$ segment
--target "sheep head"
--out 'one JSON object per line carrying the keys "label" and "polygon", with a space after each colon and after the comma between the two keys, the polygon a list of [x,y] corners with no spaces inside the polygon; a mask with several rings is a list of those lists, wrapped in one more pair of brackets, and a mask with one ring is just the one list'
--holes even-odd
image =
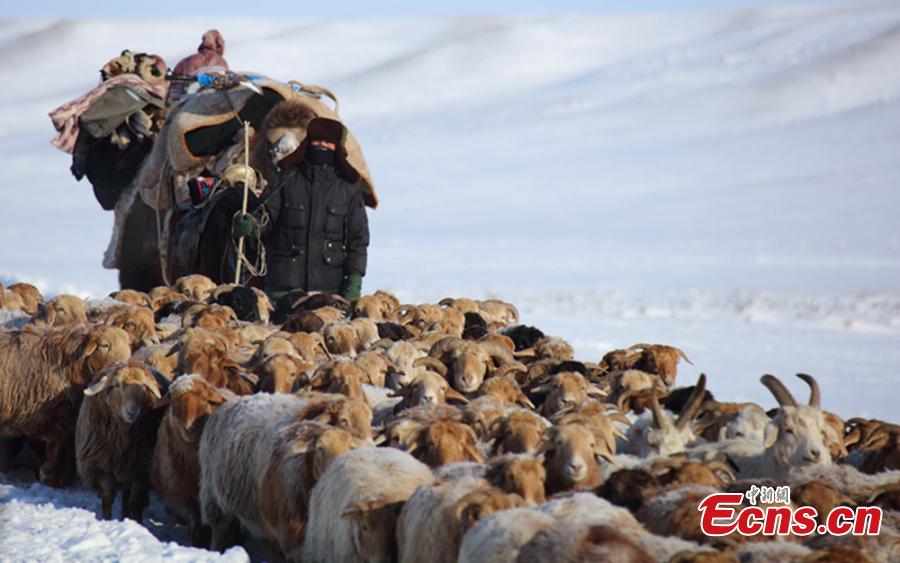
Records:
{"label": "sheep head", "polygon": [[774,420],[777,431],[773,441],[769,440],[769,452],[785,469],[808,465],[830,465],[832,461],[831,454],[825,442],[827,437],[828,427],[824,414],[819,407],[820,401],[819,388],[814,378],[803,374],[797,375],[809,384],[811,391],[810,405],[799,405],[781,381],[775,376],[767,374],[761,377],[761,381],[772,393],[780,405],[780,409]]}
{"label": "sheep head", "polygon": [[39,305],[35,320],[45,323],[50,326],[67,326],[88,323],[83,300],[73,295],[57,295],[44,304]]}
{"label": "sheep head", "polygon": [[116,326],[126,331],[131,339],[133,351],[144,345],[155,344],[159,342],[159,337],[153,314],[149,308],[135,305],[128,305],[114,309],[107,317],[105,323],[110,326]]}
{"label": "sheep head", "polygon": [[576,372],[562,372],[554,375],[545,383],[532,388],[533,393],[548,393],[542,407],[542,412],[545,416],[549,416],[567,407],[573,406],[585,400],[590,396],[601,396],[606,395],[603,391],[589,383],[584,376]]}
{"label": "sheep head", "polygon": [[341,517],[354,522],[352,540],[357,552],[361,554],[366,554],[367,561],[380,562],[397,561],[396,531],[397,521],[405,501],[395,501],[378,494],[371,497],[361,499],[354,502],[344,511]]}
{"label": "sheep head", "polygon": [[476,524],[479,520],[499,511],[525,506],[526,502],[520,495],[496,488],[490,488],[482,490],[476,490],[465,495],[456,502],[453,508],[454,523],[459,534],[460,540],[467,530]]}
{"label": "sheep head", "polygon": [[580,424],[569,424],[548,429],[546,440],[542,450],[549,479],[565,489],[594,487],[599,474],[599,458],[611,460],[615,452],[610,452],[605,441],[599,440],[590,428]]}
{"label": "sheep head", "polygon": [[211,413],[228,399],[227,393],[213,386],[200,376],[195,374],[178,377],[170,386],[167,393],[155,404],[156,408],[168,407],[166,417],[174,421],[182,438],[186,442],[198,442],[206,420]]}
{"label": "sheep head", "polygon": [[657,344],[637,344],[630,347],[629,350],[639,350],[641,354],[634,367],[640,370],[655,374],[661,377],[668,388],[674,388],[677,372],[677,365],[680,359],[684,359],[687,363],[693,364],[683,351],[675,347]]}
{"label": "sheep head", "polygon": [[472,428],[463,423],[451,420],[439,420],[431,424],[423,424],[419,427],[414,440],[406,449],[409,453],[431,467],[436,467],[450,463],[468,461],[481,463],[485,460],[477,445],[477,436]]}
{"label": "sheep head", "polygon": [[262,392],[275,393],[291,393],[298,383],[308,382],[308,378],[300,377],[307,371],[313,369],[314,365],[305,363],[295,356],[286,354],[277,354],[266,358],[255,372],[259,377],[258,390]]}
{"label": "sheep head", "polygon": [[372,410],[365,402],[359,399],[352,399],[343,395],[312,392],[297,395],[309,399],[309,403],[295,415],[295,420],[310,420],[344,429],[360,439],[371,440],[372,436]]}
{"label": "sheep head", "polygon": [[205,301],[216,287],[216,284],[208,277],[198,274],[192,274],[177,279],[175,283],[175,290],[186,295],[191,299],[198,302]]}
{"label": "sheep head", "polygon": [[542,459],[527,455],[508,455],[492,459],[487,468],[485,477],[492,485],[510,493],[515,493],[521,496],[528,504],[535,505],[543,503],[545,499],[545,486],[547,475]]}
{"label": "sheep head", "polygon": [[418,376],[410,384],[389,395],[393,397],[403,397],[403,401],[397,405],[395,412],[417,405],[441,405],[449,403],[465,404],[469,401],[450,386],[444,378],[433,372],[427,372]]}
{"label": "sheep head", "polygon": [[113,363],[129,359],[131,355],[131,344],[128,334],[123,330],[116,327],[98,326],[91,329],[84,337],[82,341],[82,356],[86,361],[88,370],[91,375],[99,373],[105,368]]}
{"label": "sheep head", "polygon": [[645,421],[640,421],[632,427],[629,440],[633,449],[637,455],[644,457],[656,454],[666,456],[684,451],[688,445],[697,439],[693,422],[700,410],[705,390],[706,382],[706,375],[701,373],[693,392],[681,414],[673,421],[669,414],[662,410],[654,390],[651,399],[650,407],[652,415],[652,424],[647,425]]}
{"label": "sheep head", "polygon": [[161,376],[155,376],[146,365],[135,362],[123,362],[114,364],[106,369],[99,377],[97,381],[84,390],[84,395],[90,397],[103,393],[103,399],[108,409],[127,424],[132,424],[159,401],[168,386],[168,381]]}
{"label": "sheep head", "polygon": [[495,439],[494,452],[499,453],[525,453],[534,454],[540,450],[544,440],[544,433],[550,424],[535,413],[522,409],[511,413],[505,417],[496,421],[492,426],[491,435]]}

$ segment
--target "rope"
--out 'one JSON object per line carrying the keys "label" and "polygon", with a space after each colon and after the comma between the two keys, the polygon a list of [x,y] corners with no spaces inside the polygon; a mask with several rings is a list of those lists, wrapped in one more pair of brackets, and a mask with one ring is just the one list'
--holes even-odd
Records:
{"label": "rope", "polygon": [[[240,239],[238,239],[238,247],[236,269],[239,269],[239,265],[243,266],[252,277],[264,277],[267,273],[267,258],[266,249],[262,241],[262,231],[270,223],[270,217],[264,206],[260,206],[262,213],[259,221],[254,223],[252,232],[248,236],[253,238],[257,241],[256,250],[256,255],[251,263],[240,246]],[[231,234],[233,243],[235,238],[234,227],[234,221],[232,221],[232,229]],[[241,211],[236,211],[233,218],[238,216]]]}

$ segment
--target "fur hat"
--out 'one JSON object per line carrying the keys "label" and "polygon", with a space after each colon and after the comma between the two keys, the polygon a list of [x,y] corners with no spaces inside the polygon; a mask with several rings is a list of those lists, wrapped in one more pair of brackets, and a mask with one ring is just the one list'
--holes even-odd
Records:
{"label": "fur hat", "polygon": [[278,164],[282,169],[296,167],[305,160],[308,145],[313,140],[322,140],[331,142],[336,145],[335,154],[335,167],[339,176],[351,184],[358,183],[361,174],[347,161],[347,152],[345,146],[347,131],[343,124],[336,120],[320,117],[316,117],[310,121],[307,127],[307,135],[296,150],[282,159]]}
{"label": "fur hat", "polygon": [[224,54],[225,40],[217,29],[210,29],[204,33],[201,39],[201,43],[197,49],[198,53],[202,53],[204,51],[210,51],[220,56]]}

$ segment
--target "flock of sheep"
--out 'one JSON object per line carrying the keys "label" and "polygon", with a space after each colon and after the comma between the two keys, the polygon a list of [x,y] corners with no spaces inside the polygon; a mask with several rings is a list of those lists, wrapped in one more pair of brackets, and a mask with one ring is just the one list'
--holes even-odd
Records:
{"label": "flock of sheep", "polygon": [[[67,486],[77,476],[100,496],[103,518],[113,518],[115,497],[121,494],[121,516],[141,522],[152,486],[170,511],[189,526],[193,545],[222,550],[253,537],[272,557],[298,561],[500,562],[505,561],[886,561],[900,557],[900,426],[874,419],[843,419],[823,409],[816,379],[798,373],[811,395],[807,404],[798,402],[778,377],[762,376],[778,406],[719,401],[707,389],[705,375],[689,386],[677,386],[677,365],[688,358],[674,346],[642,344],[610,352],[597,362],[575,361],[570,344],[521,323],[515,306],[498,300],[445,299],[438,304],[409,305],[382,291],[348,302],[334,295],[293,293],[272,304],[262,292],[190,275],[146,293],[123,289],[100,301],[60,295],[46,301],[31,284],[0,287],[0,308],[21,312],[19,327],[0,331],[0,427],[4,469],[22,461],[21,445],[30,445],[38,479],[53,486]],[[814,505],[822,516],[835,506],[878,505],[885,511],[879,536],[705,536],[700,530],[698,505],[710,492],[739,492],[761,485],[791,485],[793,506]]]}

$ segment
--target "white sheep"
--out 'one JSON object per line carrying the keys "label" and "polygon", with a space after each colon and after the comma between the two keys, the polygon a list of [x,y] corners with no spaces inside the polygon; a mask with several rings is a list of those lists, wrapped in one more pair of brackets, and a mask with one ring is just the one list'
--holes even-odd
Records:
{"label": "white sheep", "polygon": [[[689,452],[690,456],[705,459],[724,453],[738,467],[738,477],[742,479],[768,478],[778,481],[788,480],[792,472],[804,466],[831,465],[832,459],[824,439],[827,428],[823,411],[818,407],[817,392],[812,394],[815,405],[798,405],[781,381],[773,375],[763,375],[761,381],[771,392],[781,406],[772,426],[768,427],[764,446],[749,438],[725,440],[696,447]],[[815,389],[811,376],[800,376]]]}
{"label": "white sheep", "polygon": [[672,415],[667,411],[663,411],[654,392],[651,398],[650,407],[652,418],[642,417],[629,429],[625,452],[644,457],[656,454],[666,456],[681,452],[698,440],[693,423],[693,419],[698,413],[704,398],[706,382],[706,376],[701,374],[696,385],[681,414],[673,422]]}
{"label": "white sheep", "polygon": [[393,560],[395,548],[395,527],[402,505],[415,491],[417,487],[431,483],[434,479],[430,468],[406,453],[393,448],[359,448],[343,455],[330,464],[312,490],[309,503],[309,516],[302,553],[302,561],[316,563],[386,562]]}

